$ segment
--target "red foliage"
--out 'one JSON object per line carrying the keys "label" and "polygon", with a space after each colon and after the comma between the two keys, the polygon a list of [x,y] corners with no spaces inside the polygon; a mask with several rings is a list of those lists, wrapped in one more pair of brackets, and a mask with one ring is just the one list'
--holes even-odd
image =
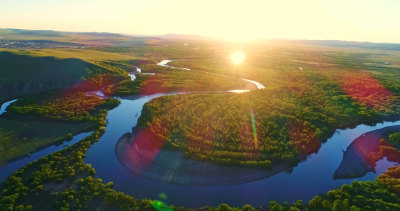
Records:
{"label": "red foliage", "polygon": [[116,78],[109,75],[103,74],[96,76],[80,82],[69,88],[65,91],[65,95],[74,94],[80,92],[100,91],[109,96],[112,95],[115,90],[114,84],[119,81]]}
{"label": "red foliage", "polygon": [[340,80],[340,84],[343,90],[351,97],[355,100],[368,106],[375,109],[379,109],[394,103],[394,98],[393,94],[382,85],[374,78],[370,76],[364,72],[348,73],[344,74]]}
{"label": "red foliage", "polygon": [[119,80],[108,75],[102,74],[104,75],[98,75],[96,76],[78,83],[71,87],[63,91],[61,97],[47,103],[47,105],[58,109],[65,112],[72,112],[78,114],[82,112],[87,111],[94,108],[103,102],[103,100],[107,98],[112,95],[115,90],[114,84]]}
{"label": "red foliage", "polygon": [[169,90],[167,85],[163,83],[163,80],[158,79],[160,78],[152,77],[147,77],[143,83],[140,88],[139,94],[148,95],[158,93],[167,93]]}

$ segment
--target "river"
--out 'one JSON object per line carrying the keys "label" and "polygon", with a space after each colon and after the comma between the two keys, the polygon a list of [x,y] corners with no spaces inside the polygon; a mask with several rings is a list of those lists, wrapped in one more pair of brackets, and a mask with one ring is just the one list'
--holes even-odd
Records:
{"label": "river", "polygon": [[[134,99],[121,99],[121,104],[116,108],[110,111],[107,117],[108,124],[104,135],[88,151],[84,162],[91,164],[96,170],[96,176],[102,178],[104,182],[112,181],[116,190],[124,192],[138,198],[146,198],[157,199],[160,193],[165,193],[168,197],[167,203],[195,208],[207,205],[215,206],[221,203],[227,203],[233,206],[241,206],[247,203],[256,206],[265,206],[271,200],[292,202],[300,199],[307,201],[317,194],[321,194],[345,184],[349,184],[355,179],[361,181],[372,180],[385,171],[392,163],[383,159],[377,163],[376,172],[369,172],[363,177],[352,179],[334,179],[334,173],[343,158],[343,151],[359,136],[367,132],[393,125],[399,125],[400,121],[380,123],[374,126],[360,125],[351,129],[336,130],[333,136],[324,143],[316,154],[311,155],[304,161],[286,172],[281,172],[269,177],[269,172],[265,170],[264,175],[258,170],[247,168],[229,167],[237,170],[237,174],[231,173],[225,175],[226,181],[233,180],[232,184],[216,184],[214,180],[221,181],[221,177],[217,178],[207,178],[211,183],[200,185],[196,183],[191,184],[187,176],[184,184],[176,184],[176,181],[168,182],[175,178],[179,179],[182,168],[171,168],[165,158],[169,158],[171,163],[187,166],[186,162],[194,162],[189,159],[183,157],[181,152],[170,153],[170,151],[161,149],[154,161],[154,165],[167,164],[159,169],[166,168],[167,170],[157,175],[153,171],[146,175],[142,174],[136,174],[119,160],[116,145],[123,135],[131,132],[136,125],[144,104],[153,99],[162,96],[161,93]],[[213,168],[216,164],[203,163],[205,167],[202,176],[207,177],[207,167]],[[246,176],[242,179],[235,176],[239,173]],[[193,181],[198,181],[198,175],[193,174]],[[225,171],[227,167],[220,167],[221,171]]]}
{"label": "river", "polygon": [[[400,121],[380,123],[374,126],[360,125],[354,128],[338,129],[321,147],[318,152],[309,156],[295,167],[289,168],[284,171],[280,169],[271,171],[256,169],[236,167],[228,167],[206,162],[197,161],[183,157],[181,152],[160,149],[151,164],[144,170],[133,167],[132,163],[123,159],[124,147],[131,147],[136,143],[129,139],[139,131],[132,131],[132,127],[135,129],[144,104],[155,98],[163,96],[165,94],[155,94],[134,99],[121,99],[121,104],[116,108],[110,111],[107,117],[108,124],[104,135],[88,151],[84,162],[91,164],[96,170],[96,176],[102,178],[104,182],[113,182],[116,190],[124,192],[138,198],[144,198],[159,199],[159,193],[168,196],[165,203],[195,208],[208,205],[215,206],[221,203],[227,203],[233,206],[241,206],[245,204],[250,204],[254,206],[266,206],[270,200],[293,202],[300,199],[306,201],[317,195],[339,187],[344,184],[349,184],[354,180],[363,181],[372,180],[395,163],[383,159],[378,162],[374,172],[370,172],[360,178],[344,179],[334,179],[334,173],[343,158],[343,151],[359,136],[367,132],[393,125],[399,125]],[[260,89],[265,87],[261,84],[252,80],[242,79],[253,83]],[[172,60],[165,60],[157,64],[164,66]],[[146,156],[145,152],[141,155],[141,149],[137,149],[138,155]]]}
{"label": "river", "polygon": [[30,156],[23,157],[15,160],[8,163],[3,166],[0,166],[0,183],[4,181],[7,177],[20,168],[29,163],[59,150],[63,149],[68,146],[72,146],[72,145],[89,136],[92,132],[84,132],[77,135],[73,136],[72,140],[66,141],[60,144],[56,145],[51,145],[31,154]]}
{"label": "river", "polygon": [[156,64],[160,66],[167,67],[177,69],[186,70],[190,70],[190,68],[181,67],[177,67],[169,65],[167,64],[173,61],[175,60],[163,60],[158,63]]}
{"label": "river", "polygon": [[[282,171],[282,169],[271,171],[256,169],[236,167],[228,167],[206,162],[202,162],[182,157],[182,152],[160,149],[149,170],[142,171],[130,168],[126,160],[121,159],[121,151],[115,147],[124,144],[135,144],[125,140],[132,135],[132,129],[136,126],[144,105],[151,100],[166,95],[164,94],[155,94],[144,96],[128,99],[119,98],[121,104],[108,112],[106,131],[102,137],[90,147],[84,159],[86,163],[91,164],[96,170],[96,176],[102,178],[104,182],[113,182],[115,190],[124,192],[136,198],[142,198],[159,199],[160,194],[166,195],[165,203],[195,208],[208,205],[215,206],[221,203],[227,203],[233,206],[241,206],[245,204],[250,204],[254,206],[266,206],[270,200],[294,202],[299,199],[307,201],[317,194],[321,194],[345,184],[349,184],[355,179],[361,181],[372,180],[395,163],[383,159],[378,161],[374,172],[370,172],[360,178],[346,179],[334,179],[334,173],[342,160],[344,150],[358,137],[367,132],[394,125],[400,125],[400,121],[379,123],[374,126],[360,125],[354,128],[338,129],[321,147],[317,153],[310,155],[296,166]],[[83,133],[73,137],[72,141],[56,146],[51,146],[33,154],[28,158],[23,158],[10,163],[0,169],[0,181],[16,170],[29,162],[61,149],[68,145],[72,145],[91,133]],[[259,90],[265,87],[255,81],[244,79],[256,85]],[[195,171],[186,171],[192,167]],[[134,135],[139,131],[133,131]]]}
{"label": "river", "polygon": [[1,115],[6,112],[7,107],[11,104],[17,101],[19,99],[13,99],[15,100],[11,100],[3,103],[0,108],[0,115]]}
{"label": "river", "polygon": [[[55,145],[51,145],[44,148],[31,154],[30,156],[26,156],[21,158],[14,159],[13,161],[8,162],[2,166],[0,166],[0,183],[4,181],[7,177],[20,168],[29,163],[43,157],[52,153],[60,150],[68,146],[71,146],[76,143],[90,135],[93,132],[84,132],[74,136],[71,140]],[[16,99],[6,102],[1,105],[0,115],[6,112],[6,108],[12,103],[18,100]]]}

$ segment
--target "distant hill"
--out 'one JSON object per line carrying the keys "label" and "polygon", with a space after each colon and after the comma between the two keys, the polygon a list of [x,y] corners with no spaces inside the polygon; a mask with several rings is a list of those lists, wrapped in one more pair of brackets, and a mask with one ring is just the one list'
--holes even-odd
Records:
{"label": "distant hill", "polygon": [[61,36],[61,33],[56,31],[48,30],[30,30],[16,29],[12,29],[11,28],[12,32],[22,35],[40,36]]}
{"label": "distant hill", "polygon": [[207,39],[211,39],[208,37],[198,35],[186,34],[165,34],[163,35],[156,36],[154,37],[158,37],[166,39],[181,39],[192,40]]}
{"label": "distant hill", "polygon": [[[132,45],[151,44],[151,43],[155,44],[163,42],[166,40],[211,40],[211,37],[191,34],[177,34],[151,35],[133,35],[104,32],[68,32],[48,30],[37,30],[15,29],[0,29],[0,37],[11,39],[10,37],[18,35],[29,37],[34,37],[30,39],[38,39],[38,37],[53,37],[55,38],[71,36],[88,36],[94,39],[103,39],[103,41],[109,39],[114,41],[110,43],[121,45]],[[400,44],[394,43],[383,43],[361,42],[352,41],[330,40],[298,40],[276,39],[272,40],[274,41],[291,44],[302,44],[335,47],[346,47],[370,49],[375,49],[396,51],[400,51]],[[121,38],[125,39],[124,41],[118,40]],[[96,43],[88,43],[91,44],[96,45]]]}
{"label": "distant hill", "polygon": [[83,35],[95,36],[110,37],[122,37],[123,35],[117,33],[101,32],[66,32],[62,31],[44,30],[36,30],[16,29],[0,29],[0,34],[12,34],[30,36],[64,36],[68,34]]}
{"label": "distant hill", "polygon": [[110,37],[123,37],[123,35],[117,33],[101,32],[76,32],[76,34],[84,35],[95,36]]}
{"label": "distant hill", "polygon": [[94,68],[94,65],[78,59],[59,59],[52,57],[33,57],[25,55],[21,55],[8,52],[0,52],[0,93],[3,93],[0,97],[0,103],[4,100],[22,95],[33,94],[50,90],[58,90],[76,83],[82,80],[83,77],[88,75],[89,69]]}
{"label": "distant hill", "polygon": [[282,41],[297,44],[302,44],[317,45],[321,46],[338,47],[351,47],[355,48],[374,49],[387,50],[396,51],[400,51],[400,44],[394,43],[382,43],[362,42],[351,41],[331,40],[280,40]]}

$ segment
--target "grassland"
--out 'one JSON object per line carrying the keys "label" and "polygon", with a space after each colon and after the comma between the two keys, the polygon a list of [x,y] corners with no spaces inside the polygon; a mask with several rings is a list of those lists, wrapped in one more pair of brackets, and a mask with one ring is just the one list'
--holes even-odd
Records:
{"label": "grassland", "polygon": [[93,65],[84,62],[80,60],[74,59],[58,60],[51,57],[44,57],[36,59],[29,56],[18,55],[7,52],[0,52],[0,81],[1,85],[0,89],[2,93],[0,97],[0,102],[23,95],[37,94],[41,92],[60,89],[74,84],[83,79],[84,76],[87,76],[88,69],[93,68]]}
{"label": "grassland", "polygon": [[[7,52],[0,52],[0,79],[1,89],[0,103],[13,98],[18,98],[18,102],[8,108],[8,111],[0,117],[1,150],[0,163],[2,165],[11,160],[28,155],[45,146],[59,142],[75,134],[92,129],[97,124],[95,119],[86,111],[77,112],[77,108],[70,105],[78,99],[75,95],[74,100],[62,94],[79,84],[81,84],[98,72],[102,73],[108,71],[106,69],[84,61],[79,59],[59,59],[52,57],[35,57]],[[98,100],[98,98],[88,97],[87,99],[82,98],[81,102],[78,107],[87,106],[93,106],[91,113],[96,112],[95,105],[100,105],[104,108],[105,104]],[[43,103],[48,106],[44,109],[40,109],[31,105],[40,105]],[[77,114],[73,117],[72,113],[65,113],[73,109]],[[61,103],[59,99],[70,99],[69,103],[65,100]],[[22,106],[25,109],[17,109]],[[30,110],[25,107],[29,106]],[[73,119],[76,123],[72,123]]]}
{"label": "grassland", "polygon": [[27,55],[37,57],[47,57],[49,56],[59,58],[71,58],[80,59],[86,61],[102,61],[106,60],[110,61],[127,60],[134,59],[137,57],[115,53],[105,52],[85,49],[62,48],[64,49],[26,49],[22,50],[8,49],[0,49],[0,51],[6,51],[22,55]]}
{"label": "grassland", "polygon": [[[384,119],[395,119],[399,117],[398,97],[400,93],[400,53],[391,51],[284,44],[262,43],[241,46],[246,53],[246,62],[239,66],[232,65],[228,55],[236,48],[228,45],[202,41],[146,39],[140,41],[143,46],[108,46],[116,42],[132,42],[117,36],[114,40],[104,43],[104,38],[98,39],[103,45],[89,49],[61,49],[21,50],[7,49],[16,58],[39,61],[37,71],[44,71],[44,76],[37,79],[38,83],[54,75],[54,69],[68,75],[69,85],[36,92],[13,95],[20,98],[0,120],[1,149],[1,162],[29,153],[42,146],[59,141],[69,133],[74,134],[89,126],[95,131],[92,135],[72,146],[31,163],[16,172],[1,185],[0,210],[127,210],[131,209],[150,210],[191,210],[167,205],[162,202],[137,199],[114,190],[111,183],[104,184],[101,178],[94,178],[95,170],[84,163],[83,158],[87,150],[104,132],[106,112],[119,104],[117,100],[85,96],[85,92],[101,89],[107,96],[180,91],[212,91],[242,88],[248,86],[240,78],[246,78],[261,82],[267,88],[241,94],[217,93],[207,93],[192,95],[167,96],[153,100],[144,107],[139,123],[139,127],[148,127],[157,135],[167,141],[166,147],[182,150],[187,156],[228,165],[240,165],[267,168],[280,163],[295,164],[317,150],[336,128],[350,127],[360,123],[373,124]],[[309,202],[297,202],[293,204],[271,202],[260,210],[399,210],[399,167],[393,167],[373,182],[356,182],[315,197]],[[170,69],[154,65],[161,59],[176,59],[171,65],[192,68],[190,72]],[[156,72],[156,76],[138,76],[137,80],[131,82],[126,73],[135,70],[134,65],[138,65],[146,72]],[[23,82],[30,81],[31,75],[16,74],[4,72],[6,77],[0,79],[13,83],[19,80]],[[206,207],[202,210],[256,210],[247,204],[241,208],[233,208],[223,204],[215,208]],[[47,36],[41,38],[63,41],[73,40],[78,35]],[[63,63],[71,60],[64,58],[72,58],[79,66],[68,66]],[[40,66],[44,62],[55,62],[53,66],[44,68]],[[15,65],[14,71],[28,71]],[[81,37],[77,42],[86,42],[87,37]],[[47,132],[40,132],[44,126]]]}
{"label": "grassland", "polygon": [[[225,49],[216,49],[214,58],[189,59],[175,60],[171,65],[191,68],[197,70],[253,79],[265,84],[265,89],[239,95],[216,94],[212,95],[190,95],[168,96],[156,99],[145,105],[144,112],[139,121],[140,127],[150,127],[153,133],[166,140],[167,146],[183,150],[187,156],[223,164],[268,167],[275,164],[284,163],[295,164],[306,156],[317,151],[322,143],[338,128],[350,127],[362,123],[370,124],[386,119],[399,117],[399,93],[397,87],[400,74],[396,68],[386,68],[380,72],[373,64],[383,64],[384,61],[378,61],[375,57],[383,52],[365,51],[360,57],[360,52],[353,49],[340,49],[321,47],[285,47],[249,49],[247,62],[239,66],[233,66],[223,53]],[[394,53],[389,55],[400,57]]]}
{"label": "grassland", "polygon": [[[64,49],[18,50],[9,49],[0,53],[0,61],[1,89],[3,93],[0,97],[0,103],[15,97],[20,100],[10,106],[3,121],[16,121],[8,127],[4,124],[0,126],[3,132],[9,131],[9,134],[4,134],[4,153],[2,153],[2,162],[16,158],[33,152],[42,147],[59,141],[65,137],[67,133],[75,134],[83,129],[98,124],[97,116],[100,109],[112,107],[118,104],[117,100],[111,99],[101,99],[95,96],[86,96],[85,92],[100,90],[109,97],[115,95],[148,94],[158,92],[185,91],[196,91],[211,90],[215,91],[247,87],[248,83],[238,79],[222,75],[213,75],[196,72],[172,71],[164,69],[157,72],[156,76],[138,75],[136,81],[131,81],[127,73],[136,70],[135,65],[155,65],[154,57],[147,60],[135,59],[131,56],[91,50],[73,49]],[[37,128],[53,124],[55,130],[50,134],[41,136],[39,131],[35,136],[32,132],[28,137],[23,136],[23,123],[27,120],[27,116],[31,116],[30,124],[38,124]],[[75,127],[70,122],[78,123]],[[26,141],[20,141],[26,137]]]}
{"label": "grassland", "polygon": [[80,123],[76,124],[59,122],[39,121],[29,121],[9,119],[0,116],[0,134],[1,138],[0,143],[0,166],[13,159],[24,156],[28,156],[32,153],[45,146],[66,140],[72,136],[81,132],[90,130],[95,125],[92,123]]}
{"label": "grassland", "polygon": [[0,29],[0,36],[5,40],[28,40],[32,41],[39,40],[50,40],[58,42],[62,42],[73,43],[81,44],[89,46],[108,46],[116,44],[121,42],[128,43],[136,43],[142,39],[132,39],[132,37],[125,36],[117,34],[109,33],[84,33],[66,32],[62,32],[47,30],[33,30],[11,29]]}

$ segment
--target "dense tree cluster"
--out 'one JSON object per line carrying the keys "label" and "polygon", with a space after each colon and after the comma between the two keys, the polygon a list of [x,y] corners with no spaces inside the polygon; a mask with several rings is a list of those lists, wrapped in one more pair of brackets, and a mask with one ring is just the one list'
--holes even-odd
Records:
{"label": "dense tree cluster", "polygon": [[[113,98],[107,98],[113,95],[116,88],[117,78],[104,74],[100,74],[78,83],[59,93],[50,95],[51,94],[45,95],[45,99],[40,99],[36,96],[23,99],[9,107],[10,111],[17,114],[24,115],[32,115],[32,114],[48,118],[49,119],[72,121],[97,121],[96,117],[99,110],[112,108],[118,105],[119,101]],[[93,96],[92,92],[96,94],[97,91],[97,96]]]}
{"label": "dense tree cluster", "polygon": [[[63,95],[40,97],[34,100],[22,99],[10,107],[10,113],[33,114],[51,119],[77,121],[93,121],[97,123],[93,134],[74,145],[35,161],[18,170],[1,184],[0,201],[0,210],[193,210],[189,208],[176,207],[157,200],[136,199],[123,193],[113,190],[113,182],[104,184],[102,179],[94,177],[96,170],[82,161],[86,151],[105,131],[105,118],[108,110],[118,105],[119,101],[112,98],[104,99],[94,96],[86,96],[85,91],[101,90],[105,95],[147,94],[159,92],[219,90],[235,89],[244,86],[243,81],[235,79],[244,77],[262,82],[268,88],[241,94],[217,93],[190,94],[164,97],[153,100],[144,107],[138,126],[148,129],[167,143],[165,147],[183,150],[187,156],[228,165],[239,165],[268,168],[277,163],[295,164],[309,154],[317,151],[320,145],[338,128],[348,127],[363,123],[372,124],[384,119],[398,116],[398,100],[400,76],[397,68],[382,68],[377,65],[369,66],[364,63],[375,54],[343,53],[311,50],[307,48],[257,48],[248,59],[247,65],[239,68],[227,63],[225,50],[196,43],[200,48],[193,49],[175,45],[168,47],[151,46],[127,48],[118,47],[105,49],[111,51],[133,52],[137,55],[159,59],[179,57],[186,59],[174,61],[173,65],[195,69],[190,72],[176,70],[155,66],[153,62],[143,63],[144,70],[153,70],[157,72],[156,76],[140,77],[131,82],[125,74],[138,63],[93,61],[96,66],[88,69],[86,83],[73,87]],[[354,182],[318,196],[305,203],[298,201],[292,204],[271,201],[267,207],[256,208],[246,204],[240,208],[222,204],[216,207],[204,207],[199,210],[288,210],[292,211],[299,210],[400,210],[400,167],[391,167],[387,172],[372,182]],[[397,160],[399,136],[396,132],[388,137],[389,143],[382,141],[379,153],[387,155],[388,160]],[[381,71],[377,75],[369,71]]]}
{"label": "dense tree cluster", "polygon": [[226,76],[218,74],[214,74],[195,71],[176,70],[171,68],[167,71],[163,71],[160,73],[153,76],[146,77],[146,78],[142,83],[140,89],[140,94],[166,93],[175,92],[202,91],[225,91],[233,89],[255,89],[255,86],[250,84],[247,82],[234,77]]}
{"label": "dense tree cluster", "polygon": [[[356,53],[346,53],[347,58],[342,58],[339,52],[328,52],[318,53],[313,49],[287,49],[251,50],[252,56],[246,64],[239,67],[232,66],[223,56],[224,50],[217,51],[216,57],[192,58],[172,61],[171,65],[183,67],[215,73],[245,77],[258,81],[265,85],[266,89],[238,95],[220,94],[190,94],[174,96],[166,96],[152,101],[145,105],[139,123],[139,127],[148,127],[157,135],[166,141],[166,146],[183,150],[187,156],[199,159],[211,160],[218,163],[268,167],[276,163],[296,163],[309,154],[317,151],[320,145],[338,128],[350,127],[361,123],[370,124],[399,116],[398,94],[390,86],[400,79],[394,69],[375,75],[354,67],[372,68],[363,64],[373,57],[373,53],[358,57]],[[250,119],[254,117],[254,125]]]}
{"label": "dense tree cluster", "polygon": [[392,144],[396,146],[399,146],[400,142],[400,132],[395,132],[397,133],[393,133],[389,135],[388,141]]}
{"label": "dense tree cluster", "polygon": [[[143,208],[152,209],[151,200],[137,200],[127,195],[117,192],[112,189],[113,183],[104,184],[101,179],[93,177],[95,170],[88,164],[84,163],[83,158],[90,145],[97,141],[104,132],[105,115],[99,115],[102,119],[103,125],[93,132],[93,134],[74,145],[30,163],[14,173],[5,181],[1,184],[0,203],[0,210],[85,210],[95,208],[99,208],[104,210],[118,208],[122,210],[135,210]],[[99,113],[105,114],[108,110],[103,110]]]}
{"label": "dense tree cluster", "polygon": [[[301,158],[318,150],[320,143],[326,140],[332,133],[335,128],[349,126],[360,122],[373,121],[379,114],[375,111],[360,105],[345,97],[339,86],[329,81],[324,86],[332,86],[331,90],[321,91],[311,91],[299,94],[286,89],[268,89],[241,94],[192,94],[162,97],[154,100],[145,105],[139,123],[140,127],[149,127],[155,133],[167,141],[167,146],[181,149],[189,156],[200,159],[205,159],[225,164],[240,164],[250,166],[259,166],[270,167],[270,163],[295,163]],[[253,114],[255,120],[253,126],[251,118]]]}

